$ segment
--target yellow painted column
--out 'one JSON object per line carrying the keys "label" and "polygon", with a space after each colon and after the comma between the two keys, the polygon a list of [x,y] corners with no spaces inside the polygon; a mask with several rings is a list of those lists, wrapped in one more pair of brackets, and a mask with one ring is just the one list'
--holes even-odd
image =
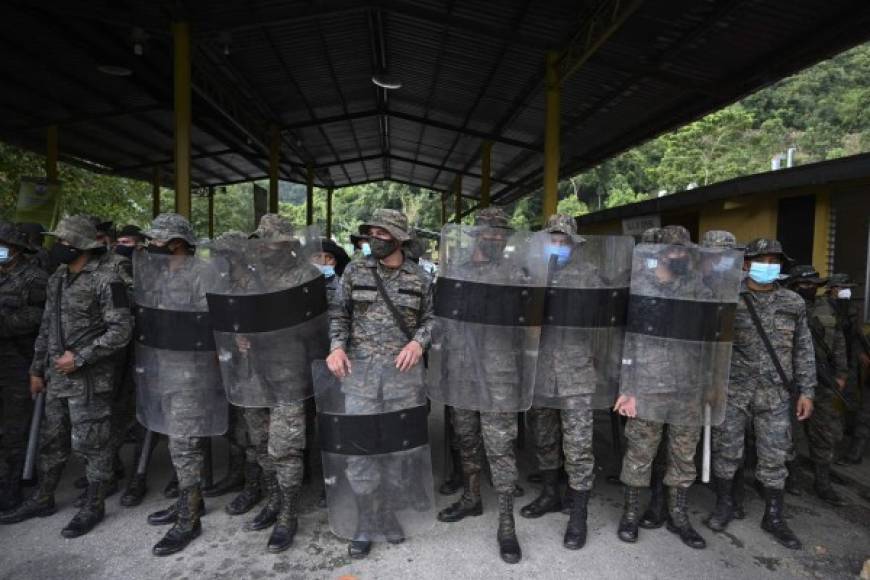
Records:
{"label": "yellow painted column", "polygon": [[812,263],[823,278],[830,275],[829,266],[832,262],[830,254],[831,242],[830,238],[831,206],[831,196],[829,192],[821,192],[816,194],[815,198],[815,213],[813,239]]}
{"label": "yellow painted column", "polygon": [[491,185],[491,165],[492,141],[484,141],[481,150],[481,176],[480,199],[480,208],[484,208],[489,207],[490,203]]}
{"label": "yellow painted column", "polygon": [[325,236],[328,240],[331,238],[332,228],[332,209],[333,191],[332,187],[327,189],[326,206],[326,219]]}
{"label": "yellow painted column", "polygon": [[543,216],[544,221],[556,212],[558,200],[558,189],[560,154],[560,122],[561,90],[558,66],[559,53],[554,50],[547,53],[545,77],[546,93],[545,128],[543,186]]}
{"label": "yellow painted column", "polygon": [[214,186],[208,186],[208,235],[210,239],[214,239],[214,200],[215,190]]}
{"label": "yellow painted column", "polygon": [[175,182],[176,212],[189,219],[191,215],[191,54],[190,26],[185,22],[174,22],[172,26],[174,57],[174,148]]}
{"label": "yellow painted column", "polygon": [[270,131],[270,148],[269,171],[269,189],[268,210],[270,213],[277,214],[279,209],[279,193],[278,181],[280,157],[280,130],[276,125],[272,125]]}
{"label": "yellow painted column", "polygon": [[152,217],[157,217],[161,212],[161,170],[159,165],[155,165],[153,170],[152,183]]}
{"label": "yellow painted column", "polygon": [[47,128],[46,135],[46,152],[45,171],[47,179],[55,182],[58,178],[58,158],[59,154],[58,139],[58,126],[52,125]]}
{"label": "yellow painted column", "polygon": [[309,163],[307,167],[307,185],[306,208],[306,221],[307,225],[312,225],[314,222],[314,170],[313,165]]}

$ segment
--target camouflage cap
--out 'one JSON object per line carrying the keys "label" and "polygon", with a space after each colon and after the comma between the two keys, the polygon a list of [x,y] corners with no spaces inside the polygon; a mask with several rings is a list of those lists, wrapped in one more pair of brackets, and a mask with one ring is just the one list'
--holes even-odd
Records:
{"label": "camouflage cap", "polygon": [[787,283],[791,284],[792,283],[804,282],[813,283],[819,285],[824,284],[827,280],[820,277],[818,272],[813,265],[796,265],[789,269]]}
{"label": "camouflage cap", "polygon": [[780,242],[775,239],[761,238],[757,238],[748,243],[745,249],[745,257],[749,258],[767,255],[776,255],[780,256],[787,261],[793,261],[785,253]]}
{"label": "camouflage cap", "polygon": [[851,282],[851,279],[849,275],[845,273],[835,273],[828,278],[827,285],[829,287],[849,288],[853,288],[859,286],[855,283]]}
{"label": "camouflage cap", "polygon": [[0,244],[4,244],[17,247],[27,252],[33,252],[34,250],[23,233],[11,223],[6,221],[0,220]]}
{"label": "camouflage cap", "polygon": [[63,218],[54,230],[45,234],[67,242],[71,246],[80,250],[91,250],[105,247],[102,243],[97,240],[97,230],[90,220],[81,215],[77,215]]}
{"label": "camouflage cap", "polygon": [[373,213],[371,219],[366,223],[359,225],[358,232],[362,235],[368,235],[369,231],[371,227],[378,227],[388,231],[398,242],[405,242],[411,239],[409,232],[409,226],[407,217],[400,211],[392,209],[376,209]]}
{"label": "camouflage cap", "polygon": [[730,232],[723,230],[710,230],[705,233],[701,243],[703,247],[708,248],[737,249],[737,241],[735,236]]}
{"label": "camouflage cap", "polygon": [[509,217],[505,211],[498,207],[489,207],[476,211],[474,219],[474,225],[479,226],[487,226],[492,228],[513,229],[510,223]]}
{"label": "camouflage cap", "polygon": [[247,240],[249,236],[243,232],[238,230],[230,230],[221,234],[215,238],[214,242],[241,241]]}
{"label": "camouflage cap", "polygon": [[670,245],[693,246],[689,232],[685,227],[678,225],[669,225],[662,228],[660,234],[658,244]]}
{"label": "camouflage cap", "polygon": [[176,213],[163,213],[154,218],[151,228],[142,233],[145,237],[162,241],[167,242],[174,239],[180,239],[192,246],[195,246],[197,242],[193,229],[189,221],[184,217]]}
{"label": "camouflage cap", "polygon": [[653,228],[649,228],[644,231],[641,236],[641,243],[650,244],[658,244],[661,237],[662,228],[654,227]]}
{"label": "camouflage cap", "polygon": [[292,241],[296,238],[293,225],[289,220],[277,214],[268,213],[263,215],[256,230],[250,237],[273,241]]}
{"label": "camouflage cap", "polygon": [[586,240],[577,234],[577,227],[575,218],[569,215],[563,214],[554,214],[549,218],[543,231],[550,233],[561,233],[570,236],[576,242],[582,242]]}
{"label": "camouflage cap", "polygon": [[123,226],[119,229],[117,237],[119,238],[126,237],[143,237],[143,234],[141,230],[138,226],[132,224],[128,224]]}

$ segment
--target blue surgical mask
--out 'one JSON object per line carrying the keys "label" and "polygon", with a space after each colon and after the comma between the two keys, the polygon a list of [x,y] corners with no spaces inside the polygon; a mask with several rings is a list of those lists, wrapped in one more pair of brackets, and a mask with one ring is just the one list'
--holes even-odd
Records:
{"label": "blue surgical mask", "polygon": [[735,261],[735,256],[722,256],[713,266],[713,270],[716,272],[723,272],[730,271],[734,267]]}
{"label": "blue surgical mask", "polygon": [[371,250],[370,245],[366,242],[361,245],[361,250],[363,255],[366,256],[370,256],[371,254]]}
{"label": "blue surgical mask", "polygon": [[0,245],[0,264],[8,262],[11,258],[11,254],[9,248],[5,246]]}
{"label": "blue surgical mask", "polygon": [[546,247],[547,256],[556,256],[556,264],[563,267],[569,261],[571,254],[571,248],[568,246],[553,244],[547,244]]}
{"label": "blue surgical mask", "polygon": [[316,265],[321,272],[326,278],[335,277],[335,271],[334,266],[330,265]]}
{"label": "blue surgical mask", "polygon": [[780,273],[781,265],[777,263],[770,264],[759,262],[751,262],[749,273],[749,277],[758,284],[770,284],[776,281]]}

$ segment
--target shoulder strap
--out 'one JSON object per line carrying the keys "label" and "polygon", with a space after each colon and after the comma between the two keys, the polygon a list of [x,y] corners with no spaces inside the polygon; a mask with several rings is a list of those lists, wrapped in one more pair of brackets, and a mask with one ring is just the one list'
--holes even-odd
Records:
{"label": "shoulder strap", "polygon": [[775,351],[767,333],[766,333],[759,316],[747,293],[743,292],[741,295],[758,333],[763,342],[768,353],[771,358],[778,373],[785,386],[789,388],[791,381],[788,379],[780,360]]}
{"label": "shoulder strap", "polygon": [[406,322],[387,293],[382,279],[377,270],[377,264],[372,272],[379,293],[388,309],[401,330],[406,336],[409,341],[413,339],[414,335],[408,327]]}

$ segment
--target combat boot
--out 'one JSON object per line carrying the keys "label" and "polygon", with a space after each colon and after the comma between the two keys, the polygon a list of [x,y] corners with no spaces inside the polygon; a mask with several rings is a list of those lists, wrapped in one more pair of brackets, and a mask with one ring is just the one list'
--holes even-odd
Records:
{"label": "combat boot", "polygon": [[374,501],[374,494],[364,494],[355,497],[357,506],[357,529],[352,540],[348,546],[348,550],[349,556],[353,559],[361,559],[367,557],[370,552],[372,540],[378,529]]}
{"label": "combat boot", "polygon": [[498,494],[499,516],[499,523],[497,533],[497,539],[499,547],[501,559],[505,562],[511,564],[517,563],[522,559],[522,554],[515,530],[515,523],[513,511],[514,503],[514,496],[511,494]]}
{"label": "combat boot", "polygon": [[179,482],[177,474],[173,467],[172,477],[165,487],[163,491],[164,497],[168,499],[174,499],[179,497]]}
{"label": "combat boot", "polygon": [[[180,495],[178,499],[165,509],[149,514],[147,518],[148,523],[155,526],[173,524],[177,522],[181,500]],[[200,493],[199,498],[198,512],[201,516],[205,514],[205,503]]]}
{"label": "combat boot", "polygon": [[800,476],[798,464],[796,460],[786,462],[786,466],[788,473],[785,484],[785,491],[790,494],[796,496],[801,496],[802,492],[800,488]]}
{"label": "combat boot", "polygon": [[734,519],[734,504],[733,481],[725,478],[715,478],[716,496],[716,504],[713,512],[704,523],[712,530],[718,532],[724,531],[729,523]]}
{"label": "combat boot", "polygon": [[177,518],[173,526],[166,534],[152,549],[152,553],[157,556],[167,556],[181,551],[193,540],[201,534],[201,524],[200,520],[201,514],[199,508],[203,501],[199,484],[180,490],[177,505]]}
{"label": "combat boot", "polygon": [[668,511],[666,497],[663,480],[663,474],[659,473],[655,473],[652,475],[650,500],[647,508],[643,514],[639,522],[640,527],[646,529],[656,529],[665,524]]}
{"label": "combat boot", "polygon": [[20,469],[15,469],[14,465],[10,472],[9,476],[0,481],[0,513],[12,510],[18,507],[23,501],[21,490]]}
{"label": "combat boot", "polygon": [[134,474],[129,480],[124,493],[120,499],[120,505],[127,507],[134,507],[141,504],[147,492],[147,483],[145,475]]}
{"label": "combat boot", "polygon": [[815,475],[814,490],[819,497],[829,504],[836,507],[842,507],[848,504],[846,500],[837,493],[832,486],[830,468],[829,464],[815,464]]}
{"label": "combat boot", "polygon": [[250,462],[245,464],[245,484],[242,490],[230,503],[226,505],[225,510],[229,515],[240,515],[248,512],[254,508],[262,499],[262,475],[260,466],[255,462]]}
{"label": "combat boot", "polygon": [[249,531],[256,531],[265,529],[272,526],[276,521],[281,508],[282,496],[277,480],[277,475],[274,473],[264,475],[263,480],[266,496],[266,502],[261,511],[249,522],[245,524],[244,528]]}
{"label": "combat boot", "polygon": [[56,512],[54,493],[59,482],[62,471],[62,466],[60,466],[39,474],[39,485],[31,497],[24,500],[16,509],[0,514],[0,524],[4,525],[22,522],[37,517],[46,517],[52,515]]}
{"label": "combat boot", "polygon": [[103,489],[105,484],[99,481],[90,483],[86,491],[85,503],[61,532],[62,536],[69,539],[79,537],[88,533],[100,522],[104,519],[105,511],[105,505]]}
{"label": "combat boot", "polygon": [[[115,495],[119,490],[119,484],[117,479],[113,475],[110,480],[103,483],[103,488],[102,490],[104,499]],[[88,496],[89,485],[73,502],[73,506],[77,508],[81,508],[85,506]]]}
{"label": "combat boot", "polygon": [[744,467],[741,466],[737,471],[731,483],[732,487],[733,513],[733,518],[739,520],[745,519],[746,515],[744,506],[745,504],[745,482]]}
{"label": "combat boot", "polygon": [[856,465],[862,463],[864,454],[867,446],[868,439],[864,438],[854,437],[848,450],[844,455],[837,463],[841,465]]}
{"label": "combat boot", "polygon": [[438,490],[440,495],[451,495],[455,493],[463,487],[463,473],[461,459],[461,454],[459,450],[451,448],[450,452],[452,468],[450,477],[442,483]]}
{"label": "combat boot", "polygon": [[569,519],[563,540],[563,546],[568,549],[575,550],[579,550],[585,545],[587,537],[587,508],[590,491],[576,491],[569,487],[568,494],[571,500],[570,504],[571,508]]}
{"label": "combat boot", "polygon": [[688,489],[677,487],[668,487],[669,515],[667,523],[667,529],[673,533],[678,534],[684,544],[695,549],[701,549],[706,548],[706,541],[697,532],[692,526],[688,516],[688,510],[687,506],[688,498]]}
{"label": "combat boot", "polygon": [[633,486],[626,485],[624,495],[624,510],[618,526],[618,536],[622,541],[632,543],[636,542],[638,538],[639,528],[639,497],[641,488]]}
{"label": "combat boot", "polygon": [[561,511],[562,505],[559,488],[560,469],[553,469],[551,470],[542,470],[542,487],[540,495],[529,504],[523,507],[520,511],[520,515],[525,518],[538,518],[548,513]]}
{"label": "combat boot", "polygon": [[202,493],[204,497],[218,497],[230,493],[235,493],[240,492],[244,489],[246,481],[246,474],[244,449],[236,445],[230,445],[229,450],[229,459],[226,473],[224,477],[211,486],[203,489]]}
{"label": "combat boot", "polygon": [[470,516],[479,516],[483,513],[481,496],[480,495],[480,473],[464,474],[464,488],[463,493],[459,501],[440,511],[436,517],[440,521],[450,523],[459,521]]}
{"label": "combat boot", "polygon": [[282,496],[281,507],[274,527],[268,540],[267,549],[270,553],[277,553],[282,552],[290,548],[293,543],[298,527],[298,507],[300,491],[297,487],[289,490],[282,490]]}
{"label": "combat boot", "polygon": [[783,491],[777,489],[765,488],[765,511],[761,525],[762,529],[769,533],[780,543],[784,546],[790,549],[801,549],[801,543],[786,523],[783,512],[784,504]]}

